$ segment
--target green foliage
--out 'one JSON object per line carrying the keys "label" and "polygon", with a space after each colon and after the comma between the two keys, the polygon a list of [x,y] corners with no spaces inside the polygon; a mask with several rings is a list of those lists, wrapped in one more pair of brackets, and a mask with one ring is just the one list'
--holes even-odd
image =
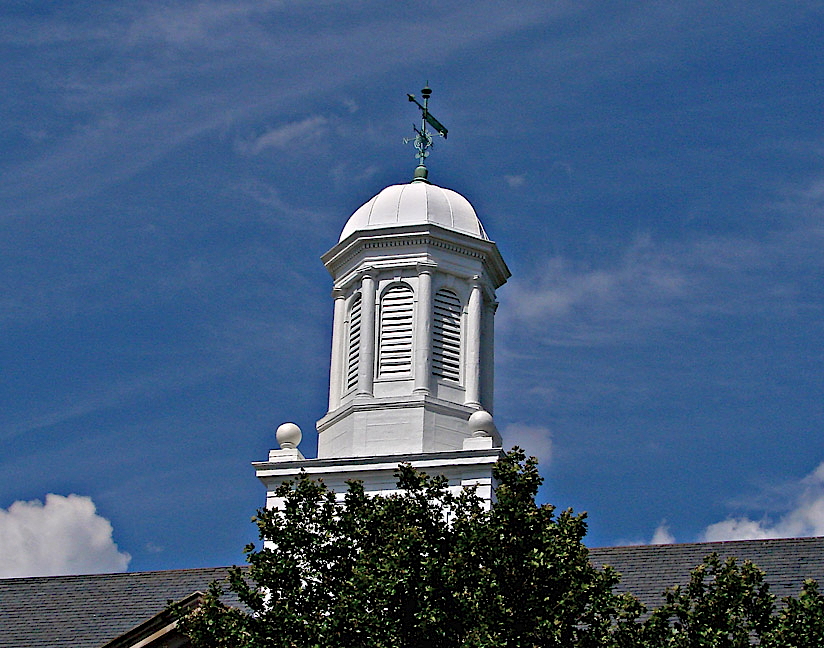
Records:
{"label": "green foliage", "polygon": [[711,554],[691,574],[689,583],[684,588],[677,586],[667,591],[665,605],[654,611],[645,625],[645,637],[649,645],[683,648],[702,647],[739,648],[759,644],[759,639],[769,635],[774,625],[775,599],[764,579],[764,573],[747,560],[739,566],[733,557],[723,562],[716,554]]}
{"label": "green foliage", "polygon": [[824,595],[820,592],[815,580],[806,580],[798,598],[788,597],[783,600],[784,606],[779,615],[773,632],[763,644],[771,648],[820,648],[824,643]]}
{"label": "green foliage", "polygon": [[230,589],[247,609],[242,611],[222,603],[220,587],[213,586],[197,611],[182,617],[179,625],[197,647],[392,648],[441,648],[630,646],[637,630],[636,618],[642,609],[633,598],[612,593],[618,579],[614,571],[593,569],[582,541],[586,531],[584,516],[565,511],[556,516],[551,505],[537,506],[534,500],[541,482],[536,462],[515,448],[496,465],[497,503],[487,512],[473,490],[451,495],[443,478],[431,477],[402,465],[397,472],[399,493],[388,497],[367,497],[360,483],[353,482],[340,502],[323,484],[302,476],[277,491],[286,500],[282,511],[259,510],[256,520],[264,547],[247,546],[248,571],[232,570]]}
{"label": "green foliage", "polygon": [[819,591],[815,581],[806,581],[798,598],[786,597],[778,608],[765,580],[765,574],[748,560],[739,566],[734,557],[722,562],[717,554],[711,554],[691,572],[690,581],[684,588],[677,586],[667,591],[665,604],[654,611],[644,624],[639,648],[740,648],[750,646],[765,648],[820,648],[824,643],[824,596]]}
{"label": "green foliage", "polygon": [[248,570],[232,569],[228,589],[243,606],[227,606],[222,588],[214,583],[195,612],[172,608],[195,648],[671,648],[812,648],[824,645],[824,598],[813,581],[806,582],[799,598],[785,598],[779,610],[761,571],[752,564],[710,555],[692,573],[688,584],[667,590],[665,603],[645,618],[646,610],[632,595],[615,593],[619,578],[611,568],[594,569],[582,541],[586,532],[585,516],[534,504],[540,481],[535,458],[526,459],[517,447],[495,465],[497,502],[487,511],[471,489],[453,495],[443,477],[430,477],[402,464],[396,474],[399,492],[389,497],[368,497],[359,482],[352,482],[341,497],[304,475],[277,490],[285,502],[282,510],[259,510],[256,519],[263,547],[247,546]]}

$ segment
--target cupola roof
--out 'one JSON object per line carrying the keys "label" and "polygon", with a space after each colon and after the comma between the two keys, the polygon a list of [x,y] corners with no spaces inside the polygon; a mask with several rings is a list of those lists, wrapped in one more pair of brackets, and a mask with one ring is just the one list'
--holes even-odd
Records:
{"label": "cupola roof", "polygon": [[343,241],[356,231],[371,230],[396,226],[433,224],[484,240],[489,240],[472,206],[466,198],[454,191],[434,185],[424,180],[418,179],[410,183],[388,186],[354,212],[344,227],[339,240]]}

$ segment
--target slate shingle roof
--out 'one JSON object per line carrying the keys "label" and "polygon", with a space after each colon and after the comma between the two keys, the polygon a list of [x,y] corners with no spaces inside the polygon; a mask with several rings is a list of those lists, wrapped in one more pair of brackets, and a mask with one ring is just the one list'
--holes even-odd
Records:
{"label": "slate shingle roof", "polygon": [[590,549],[590,561],[597,566],[609,564],[621,574],[620,590],[631,592],[649,608],[656,607],[663,602],[663,590],[678,584],[687,584],[691,570],[702,562],[708,554],[715,552],[722,558],[735,557],[741,562],[749,560],[766,573],[771,592],[778,597],[797,596],[805,579],[812,578],[824,586],[824,537],[758,540],[684,544],[611,547]]}
{"label": "slate shingle roof", "polygon": [[[96,648],[125,633],[164,609],[169,599],[179,600],[196,591],[205,591],[211,581],[226,578],[227,568],[207,568],[168,571],[31,578],[0,580],[0,648]],[[702,562],[706,555],[715,551],[723,558],[734,556],[742,561],[749,559],[766,572],[771,591],[779,597],[798,594],[804,579],[813,578],[824,585],[824,537],[690,544],[594,548],[590,550],[591,561],[596,565],[610,564],[622,574],[620,590],[633,592],[650,608],[660,604],[662,592],[668,587],[687,582],[690,570]]]}
{"label": "slate shingle roof", "polygon": [[205,591],[212,581],[225,579],[228,568],[202,568],[165,571],[28,578],[0,579],[0,648],[96,648],[121,635],[164,609],[169,599],[179,600],[196,591]]}

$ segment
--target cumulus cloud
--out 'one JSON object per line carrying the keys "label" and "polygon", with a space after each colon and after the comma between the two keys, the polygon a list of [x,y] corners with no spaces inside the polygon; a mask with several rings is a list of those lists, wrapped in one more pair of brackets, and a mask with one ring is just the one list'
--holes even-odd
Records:
{"label": "cumulus cloud", "polygon": [[656,529],[652,538],[650,544],[654,545],[667,544],[671,544],[675,543],[675,537],[670,531],[669,527],[665,520],[663,520]]}
{"label": "cumulus cloud", "polygon": [[546,464],[550,461],[552,454],[552,435],[550,430],[545,427],[518,423],[514,423],[509,425],[503,430],[502,435],[504,443],[508,446],[518,446],[525,449],[529,455],[535,455],[542,464]]}
{"label": "cumulus cloud", "polygon": [[786,512],[776,520],[765,518],[754,520],[746,516],[732,517],[707,527],[703,533],[702,541],[718,541],[797,537],[824,535],[824,461],[815,470],[796,485],[795,495]]}
{"label": "cumulus cloud", "polygon": [[291,122],[270,130],[251,141],[238,142],[237,147],[239,152],[251,155],[256,155],[267,149],[283,149],[294,146],[303,145],[319,140],[325,130],[328,120],[321,116],[313,116],[297,122]]}
{"label": "cumulus cloud", "polygon": [[92,498],[73,494],[66,496],[47,494],[44,504],[38,500],[14,502],[7,510],[0,509],[0,578],[92,573],[118,572],[126,569],[131,558],[129,554],[118,550],[112,536],[113,529],[109,521],[97,514]]}

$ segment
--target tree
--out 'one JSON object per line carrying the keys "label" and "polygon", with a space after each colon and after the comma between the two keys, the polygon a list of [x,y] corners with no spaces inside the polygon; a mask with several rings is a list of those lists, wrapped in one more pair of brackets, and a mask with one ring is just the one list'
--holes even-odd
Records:
{"label": "tree", "polygon": [[772,632],[763,645],[773,648],[820,648],[824,643],[824,595],[819,590],[817,583],[811,579],[804,582],[799,598],[788,597],[783,600],[784,606],[778,615],[778,619]]}
{"label": "tree", "polygon": [[682,648],[702,647],[741,648],[759,644],[762,638],[770,636],[775,624],[775,597],[771,594],[763,572],[747,560],[739,566],[734,557],[722,562],[718,555],[713,553],[691,572],[689,583],[684,587],[676,586],[667,591],[665,604],[653,611],[644,626],[644,641],[651,646]]}
{"label": "tree", "polygon": [[369,497],[359,482],[351,482],[341,501],[322,484],[302,475],[276,491],[286,502],[281,510],[261,509],[255,519],[263,545],[246,547],[247,569],[232,568],[227,593],[215,582],[194,611],[172,606],[181,630],[196,648],[547,648],[739,648],[811,648],[824,645],[824,598],[813,581],[807,581],[799,597],[784,599],[779,609],[762,572],[750,562],[723,561],[714,553],[692,571],[688,584],[667,590],[664,604],[649,614],[632,595],[615,593],[620,578],[611,568],[594,569],[582,541],[586,531],[585,516],[534,503],[541,480],[535,460],[516,448],[495,465],[496,503],[487,511],[472,489],[452,495],[443,477],[430,477],[403,464],[396,473],[399,493],[386,497]]}
{"label": "tree", "polygon": [[765,579],[765,573],[748,560],[739,565],[733,557],[723,561],[714,552],[691,572],[689,583],[684,588],[677,586],[665,592],[666,602],[652,613],[643,625],[639,648],[741,648],[751,646],[763,648],[820,648],[824,643],[824,598],[814,580],[806,580],[798,598],[786,596],[778,607]]}
{"label": "tree", "polygon": [[214,583],[196,612],[180,616],[180,626],[196,647],[393,648],[438,648],[635,646],[640,627],[636,619],[643,609],[633,597],[612,592],[619,579],[611,569],[594,569],[582,540],[586,531],[584,516],[565,511],[556,516],[552,506],[534,504],[540,481],[535,458],[526,459],[517,447],[495,466],[497,502],[487,512],[473,490],[451,494],[443,477],[431,477],[402,465],[396,474],[400,493],[386,497],[368,497],[359,482],[351,482],[341,502],[322,484],[303,475],[278,489],[286,504],[281,511],[261,509],[255,517],[263,547],[247,546],[248,569],[231,571],[229,590],[244,608],[224,604],[222,589]]}

